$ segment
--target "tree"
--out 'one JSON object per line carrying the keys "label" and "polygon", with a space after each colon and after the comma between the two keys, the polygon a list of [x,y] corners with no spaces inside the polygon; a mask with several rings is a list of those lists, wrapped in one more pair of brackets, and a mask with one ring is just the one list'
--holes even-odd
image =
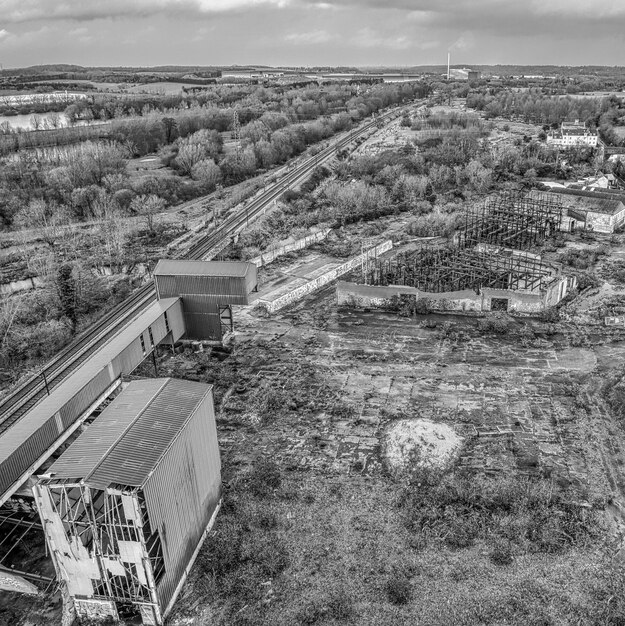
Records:
{"label": "tree", "polygon": [[168,144],[173,142],[175,140],[178,133],[178,126],[177,122],[174,118],[170,117],[163,117],[161,121],[165,131],[165,139]]}
{"label": "tree", "polygon": [[65,208],[49,203],[42,199],[36,199],[30,201],[28,205],[22,207],[16,214],[14,218],[14,223],[21,228],[32,228],[39,229],[39,233],[42,239],[50,246],[54,246],[63,229],[69,222],[69,217]]}
{"label": "tree", "polygon": [[194,166],[205,158],[205,153],[203,149],[199,144],[193,143],[186,143],[182,145],[175,160],[175,164],[184,175],[191,175]]}
{"label": "tree", "polygon": [[154,233],[154,218],[156,214],[162,212],[166,205],[165,200],[154,194],[142,195],[133,199],[130,204],[130,209],[134,212],[145,217],[147,229],[150,233]]}
{"label": "tree", "polygon": [[199,182],[211,191],[215,189],[216,185],[222,181],[222,175],[221,170],[217,164],[211,159],[205,159],[195,164],[191,171],[192,178]]}
{"label": "tree", "polygon": [[62,311],[65,316],[70,320],[74,332],[77,324],[76,295],[76,284],[73,275],[73,267],[69,264],[63,264],[58,268],[56,284]]}

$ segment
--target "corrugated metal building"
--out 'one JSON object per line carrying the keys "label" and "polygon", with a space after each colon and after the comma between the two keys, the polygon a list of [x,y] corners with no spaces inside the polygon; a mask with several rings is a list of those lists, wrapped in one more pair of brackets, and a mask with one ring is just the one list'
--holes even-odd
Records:
{"label": "corrugated metal building", "polygon": [[159,298],[182,297],[186,333],[186,337],[192,339],[205,339],[221,341],[225,333],[233,329],[231,304],[249,304],[248,294],[257,287],[257,269],[254,264],[245,262],[196,261],[178,260],[160,260],[154,271],[157,294]]}
{"label": "corrugated metal building", "polygon": [[65,583],[79,615],[90,617],[109,615],[116,619],[129,609],[141,615],[144,624],[161,624],[172,606],[219,507],[221,486],[220,464],[211,385],[173,379],[152,379],[132,382],[50,468],[49,474],[33,489],[58,577]]}
{"label": "corrugated metal building", "polygon": [[83,414],[124,375],[132,372],[163,339],[177,341],[185,332],[181,301],[177,298],[156,301],[131,321],[116,335],[90,356],[46,397],[0,435],[0,503],[7,499],[72,431]]}

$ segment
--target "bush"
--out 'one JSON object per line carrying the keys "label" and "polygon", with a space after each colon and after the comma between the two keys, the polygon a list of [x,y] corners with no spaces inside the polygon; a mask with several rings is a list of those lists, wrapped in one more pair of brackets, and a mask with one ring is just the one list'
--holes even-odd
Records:
{"label": "bush", "polygon": [[411,584],[407,577],[400,575],[391,576],[386,582],[385,589],[389,602],[396,605],[404,605],[409,603],[411,598]]}
{"label": "bush", "polygon": [[478,320],[478,331],[485,333],[506,334],[510,332],[511,328],[511,323],[507,319],[498,317],[490,317]]}

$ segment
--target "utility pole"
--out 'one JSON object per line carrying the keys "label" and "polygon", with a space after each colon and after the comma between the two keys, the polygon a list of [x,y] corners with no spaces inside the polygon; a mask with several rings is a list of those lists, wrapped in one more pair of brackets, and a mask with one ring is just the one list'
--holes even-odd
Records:
{"label": "utility pole", "polygon": [[237,164],[241,162],[241,139],[240,132],[241,128],[237,109],[234,109],[233,114],[233,138],[235,142],[235,152]]}
{"label": "utility pole", "polygon": [[45,371],[42,370],[41,374],[42,374],[43,379],[47,395],[50,395],[50,391]]}

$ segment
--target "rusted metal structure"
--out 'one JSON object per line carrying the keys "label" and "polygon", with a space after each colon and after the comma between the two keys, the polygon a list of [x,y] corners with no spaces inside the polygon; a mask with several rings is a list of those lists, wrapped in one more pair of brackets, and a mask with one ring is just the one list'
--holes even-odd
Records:
{"label": "rusted metal structure", "polygon": [[483,243],[521,250],[526,250],[540,243],[560,230],[563,210],[562,203],[557,197],[551,194],[539,194],[525,195],[518,192],[507,192],[481,206],[467,212],[464,225],[456,236],[459,247],[468,248]]}
{"label": "rusted metal structure", "polygon": [[0,426],[0,504],[12,495],[80,425],[120,384],[122,375],[130,374],[162,341],[175,342],[185,333],[182,306],[179,298],[170,298],[155,302],[121,329],[119,333],[99,349],[87,356],[73,372],[47,395],[45,399],[32,407],[26,414],[11,422],[3,422]]}
{"label": "rusted metal structure", "polygon": [[548,285],[558,273],[557,268],[541,261],[537,256],[511,251],[481,251],[477,249],[464,249],[452,246],[439,247],[424,247],[409,255],[399,255],[391,259],[378,260],[368,265],[366,284],[383,286],[394,285],[408,286],[432,293],[450,292],[471,289],[477,292],[483,287],[501,289],[539,291]]}
{"label": "rusted metal structure", "polygon": [[158,299],[181,296],[182,300],[187,338],[220,341],[225,334],[233,330],[233,319],[231,305],[248,304],[249,293],[257,287],[257,269],[254,264],[245,262],[171,260],[160,260],[154,271]]}
{"label": "rusted metal structure", "polygon": [[172,379],[151,379],[131,382],[123,391],[49,469],[49,473],[33,488],[53,562],[78,615],[86,617],[141,618],[144,624],[161,624],[172,606],[219,508],[221,487],[220,464],[211,385]]}

